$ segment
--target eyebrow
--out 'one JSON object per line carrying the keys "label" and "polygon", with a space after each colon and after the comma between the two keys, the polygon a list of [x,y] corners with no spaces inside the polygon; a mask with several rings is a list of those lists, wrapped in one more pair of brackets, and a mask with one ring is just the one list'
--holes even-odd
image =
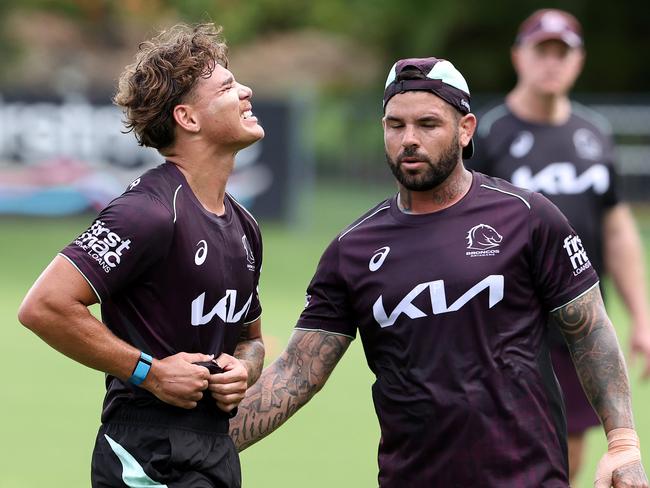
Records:
{"label": "eyebrow", "polygon": [[227,79],[223,81],[221,85],[222,87],[232,83],[234,82],[234,78],[231,76],[227,78]]}
{"label": "eyebrow", "polygon": [[[419,116],[416,120],[421,122],[426,121],[438,121],[443,120],[443,118],[437,115],[436,115],[430,114],[432,115],[424,115],[420,117]],[[386,115],[385,118],[388,121],[402,121],[404,117],[400,117],[393,115]]]}

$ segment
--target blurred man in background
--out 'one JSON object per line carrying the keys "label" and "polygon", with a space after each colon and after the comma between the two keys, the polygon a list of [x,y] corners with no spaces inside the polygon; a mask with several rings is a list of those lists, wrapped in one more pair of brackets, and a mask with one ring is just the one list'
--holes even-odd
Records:
{"label": "blurred man in background", "polygon": [[[56,349],[84,365],[107,373],[102,421],[92,456],[92,487],[240,487],[241,477],[238,455],[227,435],[230,415],[262,370],[264,350],[261,338],[261,308],[257,293],[262,258],[261,237],[256,220],[225,191],[237,152],[265,136],[252,112],[251,89],[237,82],[230,71],[220,28],[208,24],[192,27],[180,25],[141,45],[135,61],[122,73],[115,102],[124,109],[127,124],[142,145],[155,148],[167,161],[133,181],[126,191],[103,210],[91,226],[55,258],[26,295],[18,319]],[[87,306],[100,302],[103,323],[93,318]]]}
{"label": "blurred man in background", "polygon": [[648,488],[632,416],[627,373],[613,328],[603,307],[596,274],[577,236],[565,218],[544,196],[466,169],[462,160],[472,157],[476,117],[471,113],[468,83],[448,60],[428,58],[399,60],[391,69],[385,86],[383,123],[386,157],[400,192],[373,208],[333,240],[324,253],[307,291],[306,304],[285,352],[263,372],[258,383],[249,389],[230,428],[238,449],[244,449],[279,427],[322,388],[359,330],[368,364],[377,378],[371,391],[381,430],[379,449],[379,484],[384,488],[448,486],[499,488],[568,486],[565,421],[558,386],[554,378],[545,336],[550,315],[566,339],[588,395],[602,419],[610,446],[598,469],[599,486]]}
{"label": "blurred man in background", "polygon": [[[630,343],[631,353],[641,355],[645,360],[644,378],[650,376],[650,314],[648,310],[641,243],[629,207],[621,202],[617,193],[613,143],[607,121],[590,110],[569,100],[568,95],[582,69],[585,56],[581,26],[575,17],[564,11],[545,8],[534,13],[521,24],[512,51],[512,62],[518,77],[517,85],[506,97],[505,103],[493,108],[480,117],[476,140],[477,152],[470,167],[487,174],[505,179],[518,186],[542,193],[560,208],[579,235],[590,259],[599,275],[610,274],[627,307],[632,320]],[[563,390],[567,413],[570,474],[573,481],[582,463],[586,430],[600,422],[584,394],[568,351],[561,336],[552,328],[552,355],[554,368]]]}

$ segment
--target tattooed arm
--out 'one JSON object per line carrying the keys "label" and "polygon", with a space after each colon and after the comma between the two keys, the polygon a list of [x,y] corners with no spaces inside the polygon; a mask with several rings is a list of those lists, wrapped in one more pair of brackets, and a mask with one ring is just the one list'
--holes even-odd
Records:
{"label": "tattooed arm", "polygon": [[219,408],[224,411],[230,412],[241,402],[247,390],[259,377],[263,365],[264,355],[264,348],[261,336],[261,320],[259,319],[244,328],[233,357],[223,352],[216,360],[217,364],[223,369],[222,373],[210,375],[208,382],[208,390]]}
{"label": "tattooed arm", "polygon": [[553,313],[554,320],[565,338],[579,377],[586,394],[593,407],[600,418],[606,432],[617,427],[634,428],[628,378],[624,361],[614,329],[607,315],[598,286],[594,286],[591,290]]}
{"label": "tattooed arm", "polygon": [[324,385],[336,365],[347,349],[352,339],[346,336],[322,331],[307,331],[297,330],[293,334],[284,352],[268,367],[263,372],[258,382],[248,390],[244,399],[239,405],[238,415],[230,422],[230,434],[240,452],[275,430],[315,395]]}
{"label": "tattooed arm", "polygon": [[594,286],[591,290],[553,313],[553,318],[565,338],[583,388],[588,398],[601,420],[608,439],[608,451],[600,461],[596,476],[596,487],[648,487],[647,479],[641,462],[638,441],[634,428],[628,377],[623,357],[612,325],[606,313],[598,285]]}
{"label": "tattooed arm", "polygon": [[240,340],[234,352],[234,357],[238,359],[243,363],[247,370],[248,374],[247,382],[249,387],[257,381],[262,371],[265,353],[265,350],[262,338],[261,329],[261,319],[258,319],[243,328]]}

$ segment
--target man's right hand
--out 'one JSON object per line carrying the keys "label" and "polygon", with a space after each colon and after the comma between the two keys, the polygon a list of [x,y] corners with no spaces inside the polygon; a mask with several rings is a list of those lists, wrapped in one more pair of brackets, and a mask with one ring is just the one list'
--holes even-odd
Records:
{"label": "man's right hand", "polygon": [[210,374],[207,368],[193,364],[192,363],[212,360],[215,356],[198,353],[188,353],[182,352],[159,360],[154,359],[150,370],[141,386],[153,394],[162,401],[175,406],[187,409],[195,408],[207,388]]}

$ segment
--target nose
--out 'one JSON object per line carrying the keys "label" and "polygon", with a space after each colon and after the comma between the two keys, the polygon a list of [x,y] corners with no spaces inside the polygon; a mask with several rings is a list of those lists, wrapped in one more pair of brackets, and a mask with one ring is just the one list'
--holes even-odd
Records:
{"label": "nose", "polygon": [[402,140],[402,145],[404,148],[411,147],[415,147],[419,146],[419,141],[417,137],[416,131],[415,131],[413,126],[407,124],[404,129]]}
{"label": "nose", "polygon": [[239,84],[239,93],[240,99],[247,99],[252,97],[253,93],[252,89],[249,87],[245,85],[241,84]]}

